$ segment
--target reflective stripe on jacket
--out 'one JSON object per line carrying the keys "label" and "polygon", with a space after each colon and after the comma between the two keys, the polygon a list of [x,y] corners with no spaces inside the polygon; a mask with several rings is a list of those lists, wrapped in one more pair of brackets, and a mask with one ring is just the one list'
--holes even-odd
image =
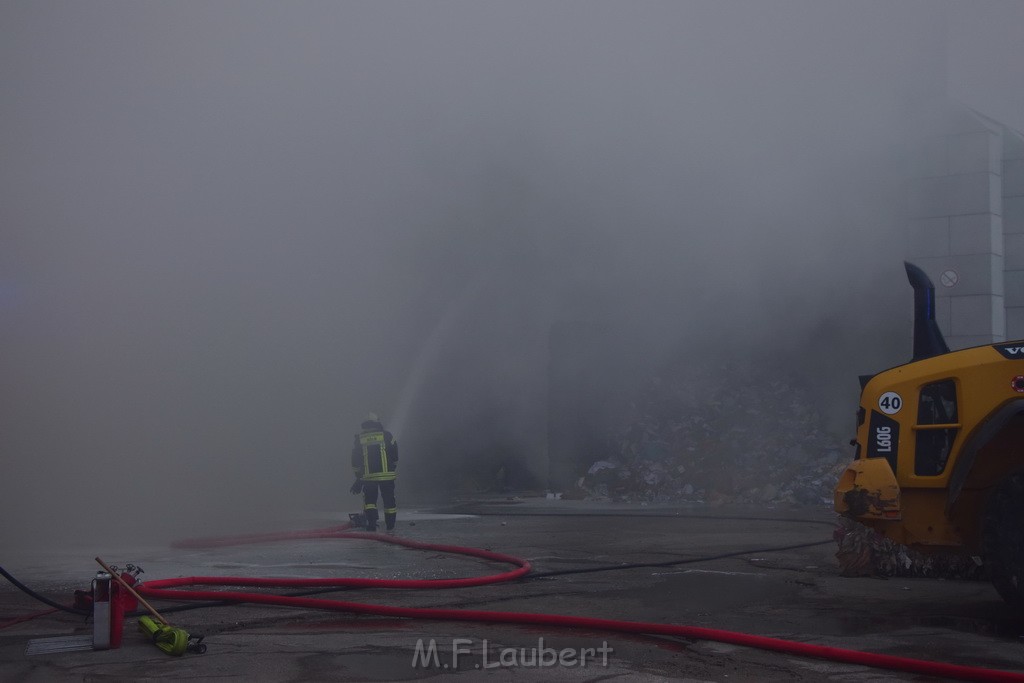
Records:
{"label": "reflective stripe on jacket", "polygon": [[361,478],[366,481],[381,481],[392,480],[396,478],[395,463],[390,459],[384,431],[375,430],[362,432],[359,436],[359,443],[361,448],[363,469]]}

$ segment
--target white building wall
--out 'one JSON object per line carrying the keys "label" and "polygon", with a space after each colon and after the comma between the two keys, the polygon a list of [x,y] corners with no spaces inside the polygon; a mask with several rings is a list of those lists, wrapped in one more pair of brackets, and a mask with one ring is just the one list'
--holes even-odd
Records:
{"label": "white building wall", "polygon": [[[1005,249],[1003,213],[1004,168],[1002,131],[972,116],[962,116],[942,134],[929,136],[922,141],[909,194],[908,259],[922,268],[936,285],[936,319],[952,349],[1006,340],[1008,315],[1005,302]],[[1024,230],[1020,230],[1021,265],[1019,277],[1024,280]],[[1024,323],[1024,305],[1022,301],[1020,320]]]}

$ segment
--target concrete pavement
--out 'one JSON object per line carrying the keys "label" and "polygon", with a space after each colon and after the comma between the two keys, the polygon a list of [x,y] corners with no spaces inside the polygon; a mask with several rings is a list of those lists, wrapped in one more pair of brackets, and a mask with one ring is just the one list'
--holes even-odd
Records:
{"label": "concrete pavement", "polygon": [[[838,576],[832,543],[791,547],[830,540],[833,515],[827,508],[736,509],[651,507],[500,497],[401,512],[399,534],[416,540],[493,549],[530,560],[537,576],[513,583],[438,591],[375,590],[331,594],[339,599],[393,605],[547,613],[702,626],[895,655],[1024,672],[1024,619],[1012,612],[986,583],[914,579],[849,579]],[[0,679],[21,681],[162,679],[299,681],[318,680],[410,680],[445,675],[545,680],[843,681],[916,680],[920,677],[711,642],[569,629],[398,619],[289,608],[243,605],[197,609],[167,615],[172,624],[206,636],[207,654],[169,657],[144,640],[128,622],[123,646],[117,650],[25,655],[26,644],[33,639],[89,633],[89,625],[75,615],[51,614],[0,629]],[[158,546],[107,550],[107,562],[142,564],[146,579],[196,575],[321,577],[443,578],[505,571],[505,565],[364,540],[296,540],[184,552]],[[94,553],[4,558],[6,569],[56,600],[68,601],[72,587],[85,587],[95,570]],[[0,621],[46,608],[4,583],[0,591]],[[337,525],[348,516],[334,513],[293,520],[287,525],[297,529]],[[619,568],[628,564],[670,564],[675,566]],[[552,664],[553,651],[568,654]]]}

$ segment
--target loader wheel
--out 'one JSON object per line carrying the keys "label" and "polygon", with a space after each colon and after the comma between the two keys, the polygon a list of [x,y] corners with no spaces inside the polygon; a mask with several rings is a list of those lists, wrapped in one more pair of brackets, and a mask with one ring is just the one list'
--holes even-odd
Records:
{"label": "loader wheel", "polygon": [[993,585],[1004,600],[1018,609],[1024,610],[1024,474],[1016,474],[1006,478],[997,486],[986,505],[983,522],[982,549],[984,561],[988,568]]}

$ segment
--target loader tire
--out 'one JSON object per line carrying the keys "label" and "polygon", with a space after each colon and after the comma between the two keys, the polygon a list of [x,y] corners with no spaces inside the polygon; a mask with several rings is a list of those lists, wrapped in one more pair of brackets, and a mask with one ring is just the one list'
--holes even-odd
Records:
{"label": "loader tire", "polygon": [[986,504],[983,521],[982,546],[983,560],[988,569],[992,583],[1002,598],[1017,609],[1024,611],[1024,474],[1015,474],[1005,478],[997,486]]}

